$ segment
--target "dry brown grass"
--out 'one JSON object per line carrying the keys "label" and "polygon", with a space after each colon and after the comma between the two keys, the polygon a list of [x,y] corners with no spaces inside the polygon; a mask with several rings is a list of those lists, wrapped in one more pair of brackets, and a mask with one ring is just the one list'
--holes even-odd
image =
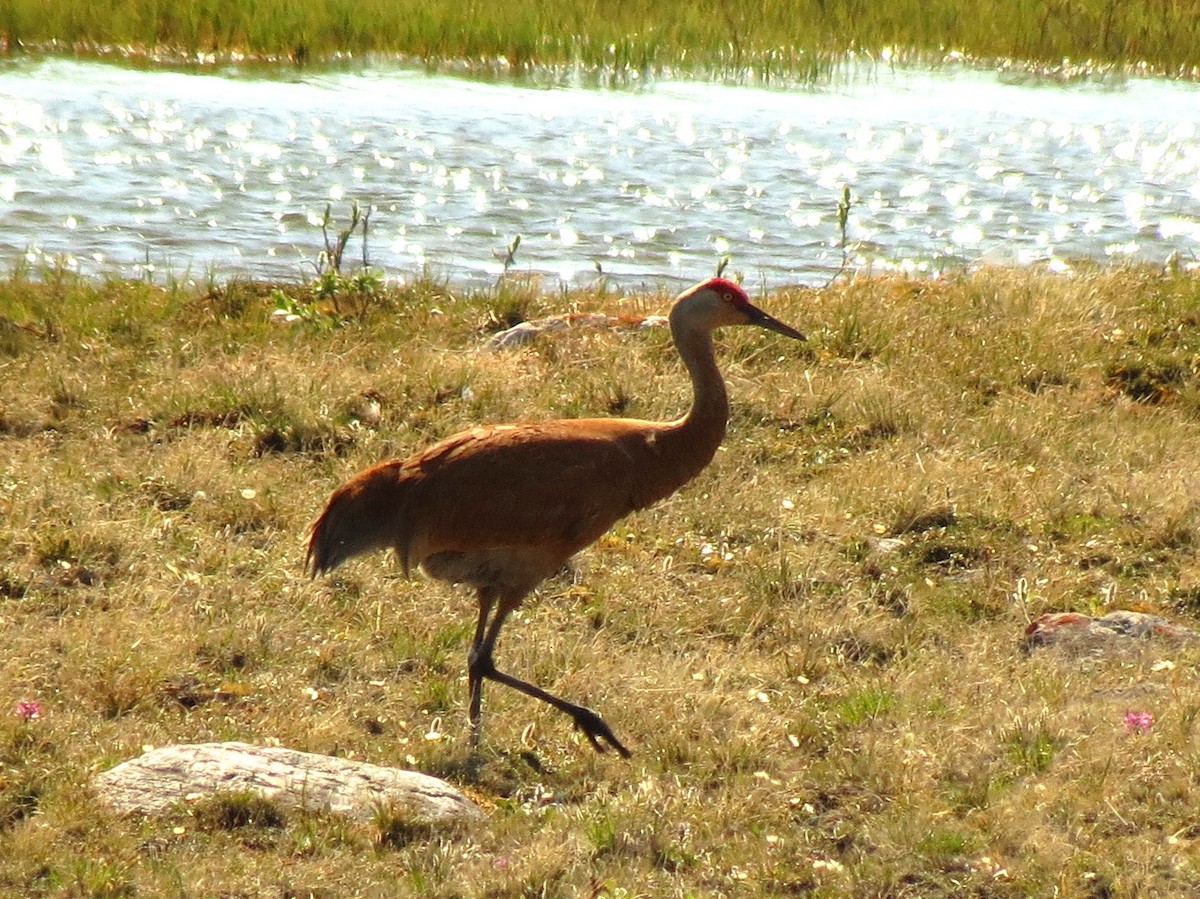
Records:
{"label": "dry brown grass", "polygon": [[[317,583],[302,576],[300,534],[333,486],[352,472],[480,421],[559,415],[673,416],[688,400],[683,374],[663,331],[563,332],[513,352],[482,353],[483,329],[512,313],[584,308],[661,312],[669,298],[524,293],[460,295],[434,283],[393,290],[366,319],[337,328],[269,323],[265,292],[234,284],[214,292],[12,279],[0,286],[0,624],[7,646],[0,664],[0,894],[67,896],[1026,896],[1187,896],[1200,887],[1196,648],[1152,644],[1087,661],[1018,650],[1026,617],[1050,610],[1146,609],[1188,621],[1200,614],[1200,453],[1200,281],[1146,270],[1097,271],[1066,278],[1005,269],[937,282],[874,280],[765,296],[764,308],[809,332],[807,346],[742,332],[723,335],[721,355],[735,405],[729,436],[712,467],[676,497],[619,525],[513,620],[498,648],[501,665],[598,708],[635,752],[632,762],[594,754],[561,717],[507,690],[489,691],[483,750],[473,756],[464,744],[464,657],[473,601],[427,582],[402,582],[390,558],[366,558]],[[427,770],[460,784],[489,809],[488,823],[464,834],[407,833],[386,820],[362,827],[319,816],[241,819],[182,811],[169,821],[116,819],[95,803],[89,776],[154,744],[229,739],[265,742]],[[1149,734],[1123,731],[1127,708],[1154,714]],[[22,698],[41,702],[41,718],[24,722],[12,710]]]}

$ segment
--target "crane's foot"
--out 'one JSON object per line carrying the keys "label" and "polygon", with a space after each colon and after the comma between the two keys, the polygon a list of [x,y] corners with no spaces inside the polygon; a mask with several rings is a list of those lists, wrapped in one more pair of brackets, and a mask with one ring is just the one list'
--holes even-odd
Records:
{"label": "crane's foot", "polygon": [[591,710],[581,706],[574,706],[566,710],[597,752],[603,753],[609,748],[615,749],[622,758],[630,758],[632,754],[617,738],[609,727],[599,715]]}

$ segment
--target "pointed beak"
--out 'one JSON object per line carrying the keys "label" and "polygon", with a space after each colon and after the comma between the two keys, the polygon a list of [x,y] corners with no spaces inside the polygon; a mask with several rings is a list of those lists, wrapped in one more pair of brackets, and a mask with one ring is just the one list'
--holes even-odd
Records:
{"label": "pointed beak", "polygon": [[750,305],[747,310],[750,319],[750,323],[785,336],[800,340],[806,340],[805,335],[771,316],[757,307]]}

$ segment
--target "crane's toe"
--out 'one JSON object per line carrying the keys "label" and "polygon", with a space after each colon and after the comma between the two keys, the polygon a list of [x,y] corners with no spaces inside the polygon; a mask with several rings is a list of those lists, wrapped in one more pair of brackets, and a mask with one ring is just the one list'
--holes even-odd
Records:
{"label": "crane's toe", "polygon": [[614,749],[624,758],[630,758],[632,753],[619,741],[610,728],[602,718],[592,710],[579,706],[569,712],[577,727],[582,731],[596,751],[603,753],[610,747]]}

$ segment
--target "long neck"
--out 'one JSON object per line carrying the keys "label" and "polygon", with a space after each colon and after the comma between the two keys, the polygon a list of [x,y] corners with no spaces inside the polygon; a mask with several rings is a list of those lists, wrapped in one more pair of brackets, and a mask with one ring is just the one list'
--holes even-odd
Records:
{"label": "long neck", "polygon": [[671,316],[671,331],[677,349],[689,373],[693,389],[693,403],[687,414],[677,420],[662,423],[630,422],[637,440],[634,451],[647,454],[640,470],[642,475],[632,487],[632,508],[644,508],[673,493],[701,472],[711,461],[724,436],[728,415],[728,399],[724,383],[714,359],[711,337],[708,330],[688,327]]}
{"label": "long neck", "polygon": [[729,413],[728,396],[724,382],[715,360],[710,332],[688,327],[684,324],[672,320],[671,329],[676,347],[691,379],[693,394],[692,406],[686,415],[668,426],[668,442],[674,444],[681,484],[691,479],[710,462],[724,436]]}

